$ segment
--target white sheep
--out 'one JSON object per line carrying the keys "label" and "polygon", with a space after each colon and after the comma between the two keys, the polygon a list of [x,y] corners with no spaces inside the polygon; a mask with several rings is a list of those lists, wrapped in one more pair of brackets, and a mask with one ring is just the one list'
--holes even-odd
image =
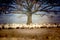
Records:
{"label": "white sheep", "polygon": [[49,25],[48,23],[47,28],[49,27],[53,27],[50,23]]}
{"label": "white sheep", "polygon": [[0,28],[2,28],[2,25],[0,23]]}
{"label": "white sheep", "polygon": [[5,28],[9,28],[9,24],[5,24],[4,27]]}
{"label": "white sheep", "polygon": [[57,27],[57,25],[52,25],[53,27]]}

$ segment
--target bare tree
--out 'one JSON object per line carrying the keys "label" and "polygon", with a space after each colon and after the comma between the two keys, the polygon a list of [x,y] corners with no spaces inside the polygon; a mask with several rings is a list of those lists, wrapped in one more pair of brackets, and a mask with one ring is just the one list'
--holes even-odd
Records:
{"label": "bare tree", "polygon": [[[20,11],[25,13],[26,14],[28,18],[27,19],[27,24],[31,24],[32,22],[32,14],[33,14],[39,11],[48,11],[46,10],[53,8],[51,5],[46,6],[42,6],[44,5],[48,2],[47,1],[37,0],[16,0],[16,2],[19,6],[20,8],[19,9]],[[48,8],[49,6],[50,8]],[[45,8],[47,8],[49,9],[47,9]]]}
{"label": "bare tree", "polygon": [[[19,4],[19,6],[18,10],[21,11],[21,12],[26,14],[28,18],[27,19],[27,24],[31,24],[32,22],[32,14],[36,13],[36,12],[40,11],[51,12],[49,11],[54,12],[52,11],[57,12],[53,10],[48,10],[51,9],[55,6],[53,6],[50,4],[49,4],[47,0],[4,0],[6,1],[0,0],[0,5],[2,2],[3,6],[4,4],[5,6],[0,7],[0,11],[2,11],[6,13],[6,10],[7,12],[10,7],[15,8],[9,5],[12,4],[14,2],[18,3],[17,4],[18,6]],[[44,13],[43,15],[45,15]],[[46,4],[48,5],[45,5]],[[9,12],[8,11],[8,13],[9,13]]]}

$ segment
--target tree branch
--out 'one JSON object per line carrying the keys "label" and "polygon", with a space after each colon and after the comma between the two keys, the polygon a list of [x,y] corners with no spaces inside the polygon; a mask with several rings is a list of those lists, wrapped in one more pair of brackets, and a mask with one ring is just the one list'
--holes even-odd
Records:
{"label": "tree branch", "polygon": [[22,2],[22,0],[17,0],[16,3],[26,9],[28,8],[26,4],[25,6]]}
{"label": "tree branch", "polygon": [[60,12],[60,9],[59,11],[55,10],[37,10],[39,11],[50,12]]}

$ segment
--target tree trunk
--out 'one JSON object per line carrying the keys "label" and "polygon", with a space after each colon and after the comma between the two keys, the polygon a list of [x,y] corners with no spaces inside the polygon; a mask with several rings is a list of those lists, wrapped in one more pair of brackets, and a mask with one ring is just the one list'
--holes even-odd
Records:
{"label": "tree trunk", "polygon": [[28,13],[27,18],[27,23],[28,25],[32,23],[32,14],[30,13]]}

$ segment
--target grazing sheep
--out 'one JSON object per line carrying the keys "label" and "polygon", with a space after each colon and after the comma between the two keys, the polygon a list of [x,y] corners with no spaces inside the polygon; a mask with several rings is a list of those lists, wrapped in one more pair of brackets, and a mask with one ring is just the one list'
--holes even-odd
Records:
{"label": "grazing sheep", "polygon": [[12,28],[16,29],[20,29],[21,28],[22,29],[27,28],[31,29],[38,28],[47,28],[54,27],[58,27],[56,26],[60,27],[60,23],[59,25],[55,24],[29,24],[31,25],[23,24],[0,24],[0,29],[14,29]]}
{"label": "grazing sheep", "polygon": [[57,27],[57,25],[52,25],[53,27]]}
{"label": "grazing sheep", "polygon": [[9,27],[9,24],[5,24],[4,27],[6,29],[10,28]]}
{"label": "grazing sheep", "polygon": [[9,24],[9,27],[11,28],[15,28],[17,27],[13,24]]}
{"label": "grazing sheep", "polygon": [[57,26],[60,27],[60,24]]}
{"label": "grazing sheep", "polygon": [[0,25],[0,29],[2,29],[2,25]]}
{"label": "grazing sheep", "polygon": [[47,28],[52,27],[50,23],[49,25],[48,23]]}
{"label": "grazing sheep", "polygon": [[24,26],[22,25],[21,23],[19,26],[20,28]]}

